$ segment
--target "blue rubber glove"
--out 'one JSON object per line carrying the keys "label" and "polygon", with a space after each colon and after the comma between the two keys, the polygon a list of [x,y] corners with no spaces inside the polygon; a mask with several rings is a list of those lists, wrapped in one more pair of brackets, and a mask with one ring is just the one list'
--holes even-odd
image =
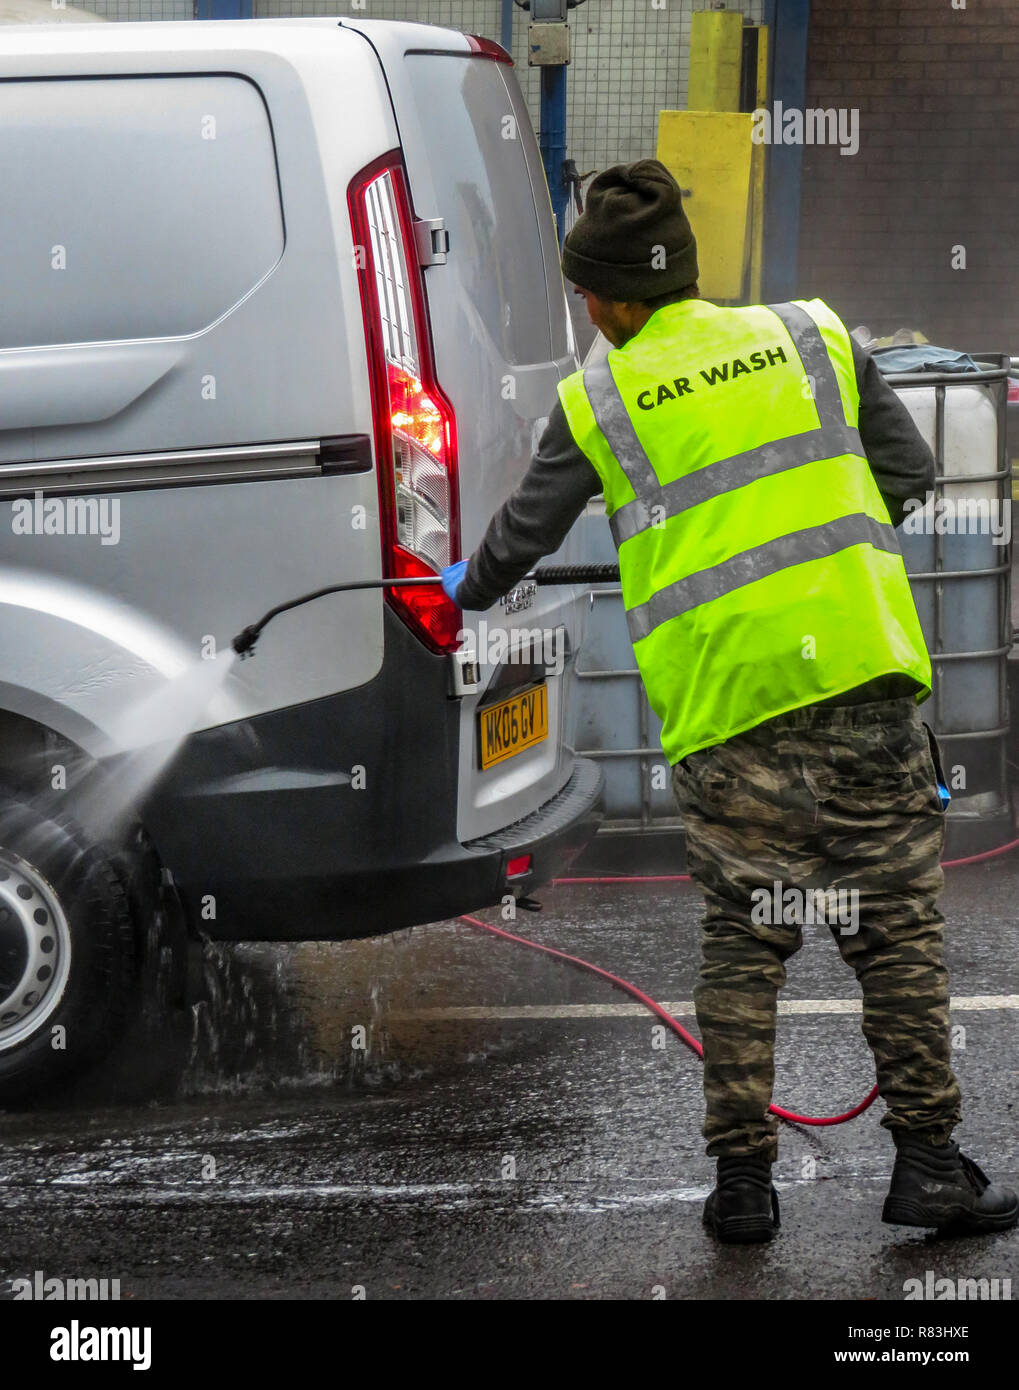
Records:
{"label": "blue rubber glove", "polygon": [[942,809],[946,809],[951,799],[948,789],[942,784],[938,782],[937,789],[941,803]]}
{"label": "blue rubber glove", "polygon": [[458,602],[457,597],[457,591],[463,579],[468,566],[468,560],[461,560],[444,568],[441,573],[443,590],[454,603]]}

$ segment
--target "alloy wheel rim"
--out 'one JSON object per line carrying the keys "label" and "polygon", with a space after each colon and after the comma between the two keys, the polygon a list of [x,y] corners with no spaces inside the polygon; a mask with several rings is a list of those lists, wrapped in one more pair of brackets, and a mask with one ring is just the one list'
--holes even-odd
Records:
{"label": "alloy wheel rim", "polygon": [[54,888],[32,864],[9,851],[0,848],[0,1053],[10,1050],[37,1033],[58,1006],[65,992],[70,968],[71,942],[67,919]]}

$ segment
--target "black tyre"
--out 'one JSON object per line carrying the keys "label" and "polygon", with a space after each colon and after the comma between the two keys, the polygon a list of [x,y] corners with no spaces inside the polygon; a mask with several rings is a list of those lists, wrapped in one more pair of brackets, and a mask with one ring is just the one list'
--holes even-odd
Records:
{"label": "black tyre", "polygon": [[109,852],[93,842],[72,818],[44,812],[12,793],[0,793],[0,1106],[16,1101],[43,1100],[85,1072],[111,1051],[130,1018],[137,999],[138,953],[136,932],[125,884]]}

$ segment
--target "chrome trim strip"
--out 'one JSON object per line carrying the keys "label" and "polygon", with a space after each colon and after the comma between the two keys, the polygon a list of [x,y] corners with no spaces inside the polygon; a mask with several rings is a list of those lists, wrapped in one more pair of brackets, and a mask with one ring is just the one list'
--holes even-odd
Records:
{"label": "chrome trim strip", "polygon": [[0,497],[21,496],[35,490],[60,491],[87,491],[254,480],[274,478],[319,476],[324,472],[319,459],[323,444],[318,439],[290,442],[60,459],[0,463]]}

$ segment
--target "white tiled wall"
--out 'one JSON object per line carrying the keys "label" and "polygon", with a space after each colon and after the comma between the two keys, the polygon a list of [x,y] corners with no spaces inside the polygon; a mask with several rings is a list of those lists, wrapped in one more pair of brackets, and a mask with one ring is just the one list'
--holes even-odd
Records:
{"label": "white tiled wall", "polygon": [[[696,9],[709,8],[708,0],[656,0],[665,7],[656,9],[651,0],[590,0],[570,12],[572,59],[568,72],[568,152],[583,173],[655,154],[658,110],[685,106],[691,14]],[[414,20],[448,26],[496,39],[500,37],[500,0],[367,0],[363,9],[324,0],[254,0],[255,18],[347,14],[365,18]],[[80,7],[92,9],[112,19],[192,19],[192,0],[76,0]],[[540,70],[527,67],[527,12],[515,10],[513,55],[536,130],[539,125]],[[742,12],[753,22],[761,22],[763,0],[729,0],[728,8]]]}
{"label": "white tiled wall", "polygon": [[128,21],[155,21],[190,20],[194,18],[194,0],[73,0],[78,9],[88,9],[111,20]]}

